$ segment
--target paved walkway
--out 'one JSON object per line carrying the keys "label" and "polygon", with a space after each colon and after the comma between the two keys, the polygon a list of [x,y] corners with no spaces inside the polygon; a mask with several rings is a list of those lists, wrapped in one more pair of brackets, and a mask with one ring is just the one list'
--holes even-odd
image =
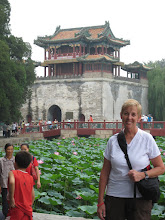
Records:
{"label": "paved walkway", "polygon": [[52,215],[40,213],[33,213],[33,220],[93,220],[91,219],[87,219],[79,217],[72,217],[64,216],[56,215]]}
{"label": "paved walkway", "polygon": [[[33,220],[91,220],[93,219],[88,219],[75,217],[71,217],[58,215],[45,214],[41,213],[37,213],[33,212]],[[4,218],[2,213],[0,210],[0,220],[4,220]]]}

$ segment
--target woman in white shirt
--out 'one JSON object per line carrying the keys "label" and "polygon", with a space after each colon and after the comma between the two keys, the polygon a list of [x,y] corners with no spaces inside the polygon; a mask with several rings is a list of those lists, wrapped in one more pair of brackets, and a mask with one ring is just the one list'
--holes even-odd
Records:
{"label": "woman in white shirt", "polygon": [[[100,177],[99,188],[98,208],[97,211],[98,215],[101,220],[147,220],[151,219],[152,200],[144,200],[138,190],[136,190],[136,203],[134,197],[134,182],[137,182],[145,178],[145,173],[140,171],[147,167],[151,162],[154,168],[150,170],[147,170],[146,175],[150,178],[163,174],[165,170],[158,146],[152,136],[138,128],[136,125],[141,119],[141,105],[137,101],[133,99],[129,99],[123,104],[120,115],[124,126],[124,132],[127,144],[127,148],[129,159],[133,168],[132,170],[129,170],[125,157],[125,156],[120,147],[117,140],[117,134],[113,135],[109,140],[104,155],[104,162]],[[105,188],[106,190],[105,204],[104,202],[104,198]]]}

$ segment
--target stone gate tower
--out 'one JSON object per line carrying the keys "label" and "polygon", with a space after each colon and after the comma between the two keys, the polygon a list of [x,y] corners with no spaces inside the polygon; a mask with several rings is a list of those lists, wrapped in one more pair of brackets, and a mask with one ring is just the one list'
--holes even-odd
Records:
{"label": "stone gate tower", "polygon": [[[95,121],[99,121],[106,120],[106,121],[119,120],[120,110],[122,103],[129,98],[135,98],[142,104],[144,113],[147,113],[148,105],[147,101],[148,83],[146,73],[148,69],[137,62],[132,65],[124,65],[124,63],[120,61],[120,49],[125,46],[130,44],[130,41],[116,38],[112,32],[108,21],[104,25],[98,26],[64,29],[60,29],[60,26],[56,28],[55,32],[52,36],[39,37],[33,42],[44,49],[44,62],[40,64],[44,69],[44,76],[37,79],[32,87],[32,96],[22,108],[22,115],[27,120],[36,120],[41,119],[46,120],[50,119],[51,120],[57,119],[58,121],[70,119],[75,120],[88,120],[91,113]],[[121,67],[128,73],[126,77],[120,77],[120,71]]]}

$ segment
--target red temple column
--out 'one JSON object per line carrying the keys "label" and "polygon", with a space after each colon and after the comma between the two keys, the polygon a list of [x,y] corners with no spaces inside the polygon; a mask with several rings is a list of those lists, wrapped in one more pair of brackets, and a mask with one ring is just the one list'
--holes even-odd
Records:
{"label": "red temple column", "polygon": [[45,47],[44,54],[44,60],[48,59],[46,57],[46,49]]}
{"label": "red temple column", "polygon": [[83,55],[85,55],[85,46],[83,46]]}
{"label": "red temple column", "polygon": [[118,66],[118,76],[120,76],[120,66]]}
{"label": "red temple column", "polygon": [[86,64],[84,64],[84,72],[86,72]]}
{"label": "red temple column", "polygon": [[105,52],[107,55],[107,47],[106,45]]}
{"label": "red temple column", "polygon": [[120,50],[118,50],[118,56],[120,62]]}
{"label": "red temple column", "polygon": [[79,74],[82,75],[82,63],[79,63]]}
{"label": "red temple column", "polygon": [[117,76],[117,67],[115,65],[115,76]]}
{"label": "red temple column", "polygon": [[75,63],[73,63],[73,74],[75,77]]}
{"label": "red temple column", "polygon": [[92,72],[94,72],[94,64],[92,62]]}
{"label": "red temple column", "polygon": [[48,65],[48,75],[50,78],[51,74],[51,67],[52,66]]}
{"label": "red temple column", "polygon": [[104,46],[102,44],[102,50],[101,55],[105,54],[104,53]]}
{"label": "red temple column", "polygon": [[47,67],[45,65],[44,70],[44,77],[46,77],[46,69]]}
{"label": "red temple column", "polygon": [[82,48],[80,43],[79,50],[79,56],[81,56],[82,52],[81,50]]}
{"label": "red temple column", "polygon": [[76,75],[78,75],[79,74],[78,69],[78,63],[76,63]]}
{"label": "red temple column", "polygon": [[57,59],[56,47],[55,45],[54,52],[54,59]]}
{"label": "red temple column", "polygon": [[56,78],[56,64],[54,64],[54,75]]}
{"label": "red temple column", "polygon": [[99,54],[97,52],[97,46],[95,46],[95,55]]}
{"label": "red temple column", "polygon": [[117,58],[117,51],[115,49],[115,58]]}
{"label": "red temple column", "polygon": [[59,66],[59,76],[61,76],[61,63]]}
{"label": "red temple column", "polygon": [[48,53],[48,59],[51,59],[50,46],[49,48],[49,53],[48,51],[49,55]]}
{"label": "red temple column", "polygon": [[75,55],[75,45],[73,45],[73,58],[77,57]]}

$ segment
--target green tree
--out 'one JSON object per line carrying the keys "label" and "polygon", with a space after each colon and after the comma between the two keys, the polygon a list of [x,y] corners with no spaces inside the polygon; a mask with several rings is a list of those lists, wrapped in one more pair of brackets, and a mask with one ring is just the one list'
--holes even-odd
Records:
{"label": "green tree", "polygon": [[6,0],[0,0],[0,17],[3,19],[0,19],[0,80],[0,121],[9,123],[13,121],[17,121],[21,118],[21,114],[20,109],[22,105],[26,100],[28,94],[28,90],[29,86],[33,83],[35,79],[35,75],[33,62],[31,59],[31,47],[29,43],[25,43],[22,38],[18,38],[14,36],[10,33],[9,25],[10,17],[10,3]]}
{"label": "green tree", "polygon": [[149,107],[149,111],[153,116],[155,121],[156,120],[161,121],[165,121],[165,100],[164,96],[165,92],[165,59],[162,59],[162,61],[150,62],[147,65],[154,68],[152,70],[148,72],[147,76],[148,76],[149,83],[148,98]]}
{"label": "green tree", "polygon": [[11,11],[9,2],[6,0],[0,0],[0,39],[5,37],[6,36],[10,33],[9,27],[10,17],[10,11]]}

